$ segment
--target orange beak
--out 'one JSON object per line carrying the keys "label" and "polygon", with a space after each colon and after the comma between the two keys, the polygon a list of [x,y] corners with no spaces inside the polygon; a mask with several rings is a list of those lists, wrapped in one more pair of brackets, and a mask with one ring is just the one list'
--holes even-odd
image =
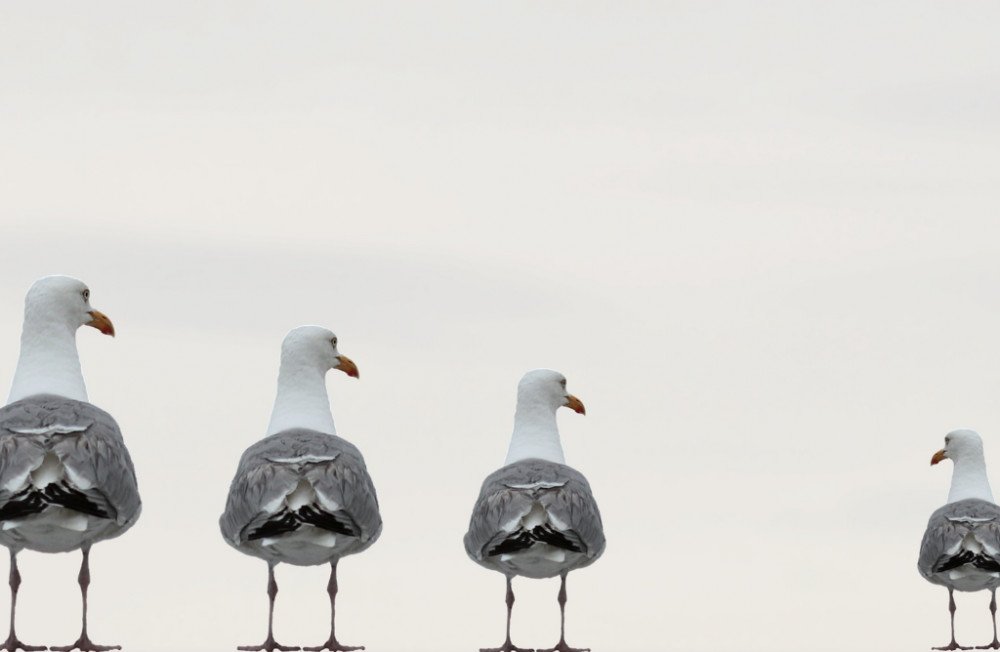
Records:
{"label": "orange beak", "polygon": [[102,333],[113,337],[115,334],[114,326],[108,317],[102,313],[96,310],[90,310],[89,315],[93,318],[84,325],[90,326],[98,330]]}
{"label": "orange beak", "polygon": [[943,448],[935,453],[931,459],[931,465],[935,465],[946,459],[946,452]]}
{"label": "orange beak", "polygon": [[565,406],[571,409],[580,414],[586,415],[585,407],[582,402],[578,398],[573,395],[567,395],[566,400]]}
{"label": "orange beak", "polygon": [[354,362],[344,355],[339,355],[339,364],[334,368],[341,371],[354,378],[359,378],[359,372],[357,367]]}

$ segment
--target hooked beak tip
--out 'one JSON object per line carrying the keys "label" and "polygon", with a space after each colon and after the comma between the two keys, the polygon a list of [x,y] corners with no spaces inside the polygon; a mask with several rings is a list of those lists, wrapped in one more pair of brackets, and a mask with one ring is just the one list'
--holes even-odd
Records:
{"label": "hooked beak tip", "polygon": [[565,406],[582,415],[586,415],[586,410],[584,405],[580,399],[571,394],[566,396],[566,402]]}
{"label": "hooked beak tip", "polygon": [[339,362],[335,369],[340,370],[350,377],[358,379],[359,377],[359,371],[355,363],[351,359],[346,356],[340,355],[339,358]]}
{"label": "hooked beak tip", "polygon": [[92,310],[88,313],[91,317],[91,321],[87,322],[85,325],[95,328],[103,334],[115,337],[115,330],[113,324],[107,316],[96,310]]}

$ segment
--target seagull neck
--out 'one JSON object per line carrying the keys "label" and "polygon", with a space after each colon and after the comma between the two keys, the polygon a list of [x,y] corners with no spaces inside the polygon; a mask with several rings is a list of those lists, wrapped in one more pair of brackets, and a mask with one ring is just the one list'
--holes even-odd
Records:
{"label": "seagull neck", "polygon": [[514,427],[505,464],[506,465],[525,459],[533,458],[563,464],[565,460],[561,444],[556,420],[555,409],[548,405],[540,404],[523,404],[519,402],[515,412]]}
{"label": "seagull neck", "polygon": [[80,401],[87,401],[88,397],[79,359],[75,336],[76,330],[64,324],[47,320],[34,320],[26,316],[22,333],[20,353],[8,400],[12,402],[37,394],[53,394]]}
{"label": "seagull neck", "polygon": [[325,371],[313,365],[283,360],[279,372],[277,393],[267,434],[269,435],[293,428],[305,428],[329,434],[336,433],[325,382]]}
{"label": "seagull neck", "polygon": [[948,502],[952,503],[961,500],[974,498],[994,502],[993,496],[987,474],[984,456],[979,455],[954,460],[954,468]]}

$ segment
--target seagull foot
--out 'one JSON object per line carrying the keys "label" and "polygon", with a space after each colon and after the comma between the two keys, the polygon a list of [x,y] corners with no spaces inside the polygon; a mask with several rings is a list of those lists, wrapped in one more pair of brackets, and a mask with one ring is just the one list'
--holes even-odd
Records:
{"label": "seagull foot", "polygon": [[270,635],[261,645],[254,645],[238,646],[238,650],[249,652],[273,652],[277,651],[282,652],[294,652],[302,649],[298,646],[284,646],[277,643]]}
{"label": "seagull foot", "polygon": [[574,648],[567,645],[564,641],[560,641],[554,648],[544,649],[540,649],[536,652],[590,652],[590,648]]}
{"label": "seagull foot", "polygon": [[335,638],[331,637],[328,641],[318,646],[303,647],[302,650],[309,652],[321,652],[325,651],[336,652],[350,652],[360,650],[365,650],[365,646],[347,646],[339,643]]}
{"label": "seagull foot", "polygon": [[953,640],[951,643],[945,646],[937,647],[932,647],[931,650],[938,650],[948,652],[955,650],[969,650],[974,648],[968,646],[960,646]]}
{"label": "seagull foot", "polygon": [[976,646],[975,649],[993,649],[995,650],[1000,649],[1000,641],[995,637],[992,642],[988,644],[980,646]]}
{"label": "seagull foot", "polygon": [[79,638],[75,643],[64,646],[51,646],[48,648],[54,652],[70,652],[76,649],[82,652],[109,652],[113,650],[121,650],[121,645],[99,645],[94,643],[85,635]]}
{"label": "seagull foot", "polygon": [[504,645],[498,648],[481,648],[479,652],[536,652],[532,649],[521,648],[514,646],[509,640],[504,643]]}
{"label": "seagull foot", "polygon": [[15,652],[18,650],[22,650],[26,652],[40,652],[48,649],[47,646],[36,646],[24,644],[12,634],[0,646],[0,651],[5,652]]}

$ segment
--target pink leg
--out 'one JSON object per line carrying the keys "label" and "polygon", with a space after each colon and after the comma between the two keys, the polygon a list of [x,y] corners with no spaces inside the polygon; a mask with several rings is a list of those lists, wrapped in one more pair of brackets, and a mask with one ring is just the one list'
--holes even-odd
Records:
{"label": "pink leg", "polygon": [[0,650],[7,652],[15,652],[20,649],[26,652],[39,652],[47,649],[47,646],[34,646],[25,644],[18,639],[15,632],[15,620],[17,596],[19,587],[21,583],[21,577],[18,568],[16,558],[17,552],[11,549],[10,554],[10,568],[9,583],[11,592],[10,628],[7,640],[0,645]]}
{"label": "pink leg", "polygon": [[82,596],[82,629],[81,634],[77,641],[72,644],[64,646],[53,646],[49,648],[55,652],[70,652],[77,648],[82,652],[107,652],[121,649],[121,645],[113,645],[109,646],[96,644],[91,641],[87,633],[88,589],[90,583],[89,564],[89,546],[85,546],[82,550],[83,557],[78,578]]}
{"label": "pink leg", "polygon": [[590,652],[589,648],[573,648],[567,645],[565,641],[565,605],[567,600],[566,585],[567,574],[564,573],[561,577],[561,587],[558,596],[558,600],[561,612],[561,636],[559,642],[555,647],[544,650],[540,650],[537,652]]}
{"label": "pink leg", "polygon": [[507,610],[506,637],[504,644],[497,648],[481,648],[479,652],[533,652],[535,650],[516,647],[512,644],[510,635],[511,623],[512,609],[515,599],[512,587],[512,579],[509,575],[506,580],[507,584],[506,600]]}
{"label": "pink leg", "polygon": [[278,589],[274,575],[274,564],[269,562],[268,567],[269,578],[268,583],[269,610],[268,621],[268,634],[266,639],[261,645],[254,645],[238,646],[237,650],[252,652],[275,652],[276,650],[282,652],[290,652],[300,650],[300,647],[283,646],[277,643],[273,636],[273,614],[275,598],[278,592]]}
{"label": "pink leg", "polygon": [[990,610],[991,612],[994,636],[992,642],[981,646],[976,646],[976,649],[1000,649],[1000,641],[997,636],[996,609],[997,611],[996,593],[996,589],[991,589],[991,595]]}
{"label": "pink leg", "polygon": [[954,621],[954,617],[956,609],[956,605],[953,596],[953,590],[949,587],[949,608],[951,619],[951,640],[949,644],[945,646],[935,647],[931,649],[949,652],[955,650],[967,650],[972,648],[958,645],[955,639]]}
{"label": "pink leg", "polygon": [[330,577],[327,588],[330,599],[331,611],[331,631],[329,639],[319,646],[304,647],[303,650],[310,652],[322,652],[326,650],[333,652],[349,652],[357,650],[365,650],[364,646],[347,646],[338,642],[335,633],[335,622],[336,618],[335,609],[336,596],[338,591],[337,574],[337,561],[332,561]]}

